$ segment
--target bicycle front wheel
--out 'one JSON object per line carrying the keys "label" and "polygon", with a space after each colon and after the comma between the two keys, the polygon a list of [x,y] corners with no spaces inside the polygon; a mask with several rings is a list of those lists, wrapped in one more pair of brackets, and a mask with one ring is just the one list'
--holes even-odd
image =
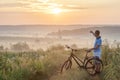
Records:
{"label": "bicycle front wheel", "polygon": [[61,69],[61,73],[66,70],[70,69],[72,65],[72,61],[70,60],[66,60],[62,66]]}

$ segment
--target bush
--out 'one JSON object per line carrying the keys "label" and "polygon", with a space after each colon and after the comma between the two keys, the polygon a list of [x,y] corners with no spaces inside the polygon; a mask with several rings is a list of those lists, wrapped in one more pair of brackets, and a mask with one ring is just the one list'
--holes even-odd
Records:
{"label": "bush", "polygon": [[23,42],[21,42],[11,45],[11,50],[19,52],[29,51],[30,49],[27,43],[25,42],[21,43]]}

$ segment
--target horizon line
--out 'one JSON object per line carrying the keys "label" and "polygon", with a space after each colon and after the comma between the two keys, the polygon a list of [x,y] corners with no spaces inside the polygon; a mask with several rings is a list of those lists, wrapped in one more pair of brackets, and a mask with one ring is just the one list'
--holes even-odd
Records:
{"label": "horizon line", "polygon": [[110,25],[112,25],[110,26],[115,25],[120,26],[120,24],[0,24],[0,26],[70,26],[74,25],[74,26],[78,25],[85,26],[91,26],[89,25],[94,26],[95,25],[100,26],[107,25],[105,26]]}

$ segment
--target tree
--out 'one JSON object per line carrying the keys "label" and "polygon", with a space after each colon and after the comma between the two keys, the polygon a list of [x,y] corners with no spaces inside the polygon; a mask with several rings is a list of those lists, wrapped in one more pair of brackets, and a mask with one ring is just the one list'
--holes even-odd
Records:
{"label": "tree", "polygon": [[4,50],[4,46],[2,44],[0,47],[0,51],[3,51]]}
{"label": "tree", "polygon": [[25,51],[29,51],[30,49],[27,43],[25,42],[18,42],[18,43],[11,45],[11,50],[21,52]]}

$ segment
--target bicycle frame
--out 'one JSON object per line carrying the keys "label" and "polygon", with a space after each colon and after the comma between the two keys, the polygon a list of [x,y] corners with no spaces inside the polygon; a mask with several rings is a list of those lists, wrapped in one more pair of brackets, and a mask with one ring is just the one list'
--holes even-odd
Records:
{"label": "bicycle frame", "polygon": [[[87,57],[88,52],[87,54],[86,52],[86,55],[84,59],[85,60],[82,60],[75,55],[74,56],[74,51],[77,51],[74,49],[73,48],[71,54],[69,58],[71,61],[72,59],[73,58],[75,62],[76,62],[78,66],[84,68],[85,63],[88,58]],[[83,63],[82,64],[82,65],[79,64]]]}

